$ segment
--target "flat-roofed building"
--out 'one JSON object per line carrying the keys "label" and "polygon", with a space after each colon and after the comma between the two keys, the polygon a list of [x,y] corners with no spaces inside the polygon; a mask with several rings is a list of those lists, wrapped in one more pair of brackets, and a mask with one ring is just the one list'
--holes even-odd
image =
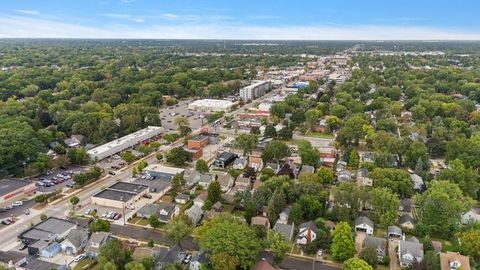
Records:
{"label": "flat-roofed building", "polygon": [[178,174],[183,174],[185,170],[181,168],[178,168],[165,166],[158,164],[150,164],[142,170],[145,173],[147,173],[152,176],[162,180],[168,180],[168,181],[172,180],[175,175]]}
{"label": "flat-roofed building", "polygon": [[198,111],[205,112],[230,111],[236,103],[233,102],[228,100],[210,99],[200,99],[202,100],[197,100],[193,102],[188,105],[188,109]]}
{"label": "flat-roofed building", "polygon": [[188,140],[187,145],[188,148],[193,149],[200,149],[208,145],[209,141],[209,137],[205,135],[201,134],[197,134]]}
{"label": "flat-roofed building", "polygon": [[123,182],[118,182],[101,191],[92,196],[91,200],[92,204],[109,207],[122,208],[129,205],[138,200],[145,194],[148,193],[149,187],[145,185]]}
{"label": "flat-roofed building", "polygon": [[241,98],[245,101],[247,101],[252,100],[264,95],[267,92],[271,89],[271,82],[269,81],[255,81],[250,85],[240,89],[239,92],[240,98]]}
{"label": "flat-roofed building", "polygon": [[161,127],[154,126],[150,126],[146,128],[117,139],[107,143],[86,151],[92,160],[101,160],[105,158],[116,154],[120,152],[136,145],[146,140],[150,139],[163,133],[164,129]]}
{"label": "flat-roofed building", "polygon": [[77,228],[77,223],[73,221],[58,218],[54,217],[49,217],[49,218],[33,226],[21,233],[18,237],[22,242],[26,244],[30,244],[39,241],[51,241],[61,239],[67,237],[70,231]]}
{"label": "flat-roofed building", "polygon": [[5,179],[0,181],[0,207],[2,207],[12,203],[15,201],[20,200],[27,196],[33,194],[37,189],[35,183],[28,181],[16,179]]}

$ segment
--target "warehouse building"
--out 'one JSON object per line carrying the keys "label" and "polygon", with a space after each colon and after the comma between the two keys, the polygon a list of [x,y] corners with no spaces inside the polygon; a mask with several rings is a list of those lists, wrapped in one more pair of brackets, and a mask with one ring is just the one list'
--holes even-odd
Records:
{"label": "warehouse building", "polygon": [[149,174],[149,175],[158,179],[163,180],[171,181],[176,174],[183,174],[185,170],[181,168],[177,168],[164,166],[159,164],[151,164],[149,165],[143,169],[143,172]]}
{"label": "warehouse building", "polygon": [[188,109],[198,111],[210,113],[211,112],[225,111],[226,112],[230,111],[231,109],[237,104],[228,100],[208,99],[200,99],[202,100],[197,100],[193,102],[188,105]]}
{"label": "warehouse building", "polygon": [[5,179],[0,181],[0,207],[8,205],[16,201],[21,200],[25,197],[32,194],[36,191],[35,183],[23,180],[15,179]]}
{"label": "warehouse building", "polygon": [[70,232],[72,230],[77,228],[76,222],[68,220],[58,218],[54,217],[50,217],[43,221],[21,233],[18,237],[22,242],[26,244],[30,244],[39,241],[51,241],[65,238]]}
{"label": "warehouse building", "polygon": [[241,98],[245,101],[249,101],[257,98],[264,95],[267,92],[271,89],[271,82],[269,81],[256,81],[250,85],[240,89],[239,93],[240,97]]}
{"label": "warehouse building", "polygon": [[92,196],[91,200],[92,204],[97,205],[109,207],[122,208],[133,204],[133,202],[137,201],[145,194],[149,192],[149,186],[145,185],[123,182],[118,182]]}
{"label": "warehouse building", "polygon": [[138,144],[153,137],[157,136],[163,133],[164,129],[162,127],[150,126],[146,128],[130,134],[120,138],[87,151],[88,154],[92,160],[101,160],[105,158],[116,154],[122,151]]}

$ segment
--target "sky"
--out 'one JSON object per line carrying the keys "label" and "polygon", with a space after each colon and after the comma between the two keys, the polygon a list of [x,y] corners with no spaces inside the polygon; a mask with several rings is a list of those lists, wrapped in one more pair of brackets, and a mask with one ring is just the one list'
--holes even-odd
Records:
{"label": "sky", "polygon": [[480,0],[282,0],[81,0],[0,0],[0,38],[82,38],[159,39],[225,39],[292,40],[480,40]]}

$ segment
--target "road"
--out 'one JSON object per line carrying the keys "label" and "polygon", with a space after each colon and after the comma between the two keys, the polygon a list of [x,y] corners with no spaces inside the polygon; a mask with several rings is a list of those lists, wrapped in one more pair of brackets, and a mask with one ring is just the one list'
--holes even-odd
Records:
{"label": "road", "polygon": [[309,259],[305,259],[294,257],[286,257],[282,263],[281,262],[280,266],[282,269],[291,270],[339,270],[340,268],[332,266],[327,265],[320,262],[311,260]]}

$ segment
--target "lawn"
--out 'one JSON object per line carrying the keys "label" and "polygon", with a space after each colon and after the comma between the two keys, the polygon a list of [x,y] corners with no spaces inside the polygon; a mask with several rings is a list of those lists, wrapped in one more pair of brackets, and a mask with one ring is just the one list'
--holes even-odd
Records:
{"label": "lawn", "polygon": [[325,138],[333,138],[333,135],[330,133],[326,133],[314,132],[310,131],[306,133],[305,136],[308,137]]}
{"label": "lawn", "polygon": [[91,259],[85,258],[81,260],[80,260],[77,265],[73,268],[73,270],[77,270],[92,269],[93,267],[96,263],[96,261]]}
{"label": "lawn", "polygon": [[127,222],[133,224],[134,224],[138,223],[141,219],[140,217],[134,217],[133,219],[133,217]]}
{"label": "lawn", "polygon": [[171,195],[163,195],[165,196],[161,197],[159,201],[164,202],[171,202],[172,200],[172,199]]}
{"label": "lawn", "polygon": [[136,224],[143,226],[145,226],[149,225],[149,220],[147,219],[140,219]]}

